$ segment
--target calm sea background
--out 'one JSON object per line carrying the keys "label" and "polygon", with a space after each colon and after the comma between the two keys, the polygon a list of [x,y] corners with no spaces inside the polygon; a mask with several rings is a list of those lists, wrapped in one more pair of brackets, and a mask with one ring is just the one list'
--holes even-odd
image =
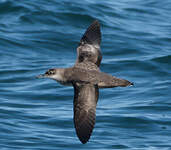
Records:
{"label": "calm sea background", "polygon": [[[124,149],[129,150],[171,150],[171,0],[165,0],[161,1],[157,0],[83,0],[84,1],[70,0],[0,0],[0,109],[0,150],[85,150],[89,149],[98,150]],[[89,142],[84,145],[81,144],[76,135],[73,123],[73,88],[62,86],[52,80],[36,79],[35,77],[50,68],[59,67],[70,67],[75,63],[76,57],[76,49],[79,41],[86,28],[97,18],[101,24],[102,38],[101,48],[103,56],[101,70],[115,76],[129,80],[135,83],[134,87],[104,89],[100,90],[100,95],[97,108],[95,129]]]}

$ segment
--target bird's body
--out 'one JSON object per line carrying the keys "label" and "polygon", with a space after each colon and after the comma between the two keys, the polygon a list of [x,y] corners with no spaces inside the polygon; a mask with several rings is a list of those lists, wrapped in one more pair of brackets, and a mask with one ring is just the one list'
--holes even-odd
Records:
{"label": "bird's body", "polygon": [[77,49],[77,58],[76,62],[74,66],[69,68],[57,68],[48,70],[45,74],[38,76],[40,77],[51,78],[64,85],[72,85],[74,88],[74,123],[77,135],[83,144],[88,141],[90,137],[95,124],[95,119],[96,105],[98,100],[99,92],[99,88],[109,88],[121,86],[122,87],[132,85],[134,84],[128,81],[129,80],[120,79],[100,71],[99,67],[102,59],[101,51],[100,50],[101,34],[100,29],[100,25],[98,21],[94,21],[86,31],[81,40],[79,45]]}
{"label": "bird's body", "polygon": [[[105,88],[121,86],[127,86],[133,84],[128,81],[123,79],[120,79],[105,73],[100,71],[99,69],[89,67],[88,65],[83,68],[80,68],[79,64],[78,67],[76,66],[70,68],[62,69],[53,69],[54,72],[60,72],[57,77],[56,74],[54,77],[52,76],[54,80],[55,80],[64,85],[72,85],[76,83],[83,84],[87,84],[98,85],[98,88]],[[81,62],[80,64],[82,65]]]}

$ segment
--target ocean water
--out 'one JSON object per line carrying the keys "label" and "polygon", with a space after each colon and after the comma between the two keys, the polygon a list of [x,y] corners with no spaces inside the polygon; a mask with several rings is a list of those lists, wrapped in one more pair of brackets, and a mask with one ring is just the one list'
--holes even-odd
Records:
{"label": "ocean water", "polygon": [[[64,0],[28,0],[0,0],[0,109],[0,150],[73,150],[80,149],[85,150],[89,149],[108,150],[115,149],[138,150],[155,150],[159,149],[166,150],[171,150],[171,44],[171,0],[166,0],[162,1],[150,0],[146,1],[142,0],[94,0],[74,1]],[[93,133],[89,142],[85,145],[81,144],[76,135],[73,123],[73,88],[62,86],[54,81],[42,79],[36,79],[35,77],[50,68],[59,67],[70,67],[75,63],[76,57],[76,49],[79,41],[86,28],[97,18],[101,24],[102,38],[101,48],[103,56],[101,70],[118,77],[132,81],[135,85],[132,87],[121,88],[101,89],[96,114],[96,124]]]}

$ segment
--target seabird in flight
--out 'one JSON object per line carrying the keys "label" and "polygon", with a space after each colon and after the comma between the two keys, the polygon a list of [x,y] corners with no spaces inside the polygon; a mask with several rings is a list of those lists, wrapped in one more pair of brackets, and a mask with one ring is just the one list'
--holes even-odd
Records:
{"label": "seabird in flight", "polygon": [[102,59],[102,55],[100,49],[101,37],[100,24],[96,19],[88,28],[81,39],[77,49],[77,59],[75,65],[69,68],[58,68],[50,69],[44,74],[38,76],[38,78],[48,78],[53,79],[60,83],[64,85],[72,85],[74,88],[74,123],[77,135],[80,141],[84,144],[88,141],[90,137],[95,124],[96,112],[96,105],[98,100],[99,92],[99,88],[111,88],[121,86],[119,87],[124,87],[129,86],[134,84],[128,81],[129,80],[121,79],[117,78],[113,76],[100,71],[99,67]]}

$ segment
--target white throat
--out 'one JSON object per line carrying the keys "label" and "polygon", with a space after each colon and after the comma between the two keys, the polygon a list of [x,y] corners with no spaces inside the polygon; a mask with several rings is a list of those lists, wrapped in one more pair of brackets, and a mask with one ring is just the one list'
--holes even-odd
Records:
{"label": "white throat", "polygon": [[64,79],[63,80],[63,75],[62,74],[58,72],[59,73],[57,73],[51,77],[53,78],[53,79],[59,82],[63,81]]}

